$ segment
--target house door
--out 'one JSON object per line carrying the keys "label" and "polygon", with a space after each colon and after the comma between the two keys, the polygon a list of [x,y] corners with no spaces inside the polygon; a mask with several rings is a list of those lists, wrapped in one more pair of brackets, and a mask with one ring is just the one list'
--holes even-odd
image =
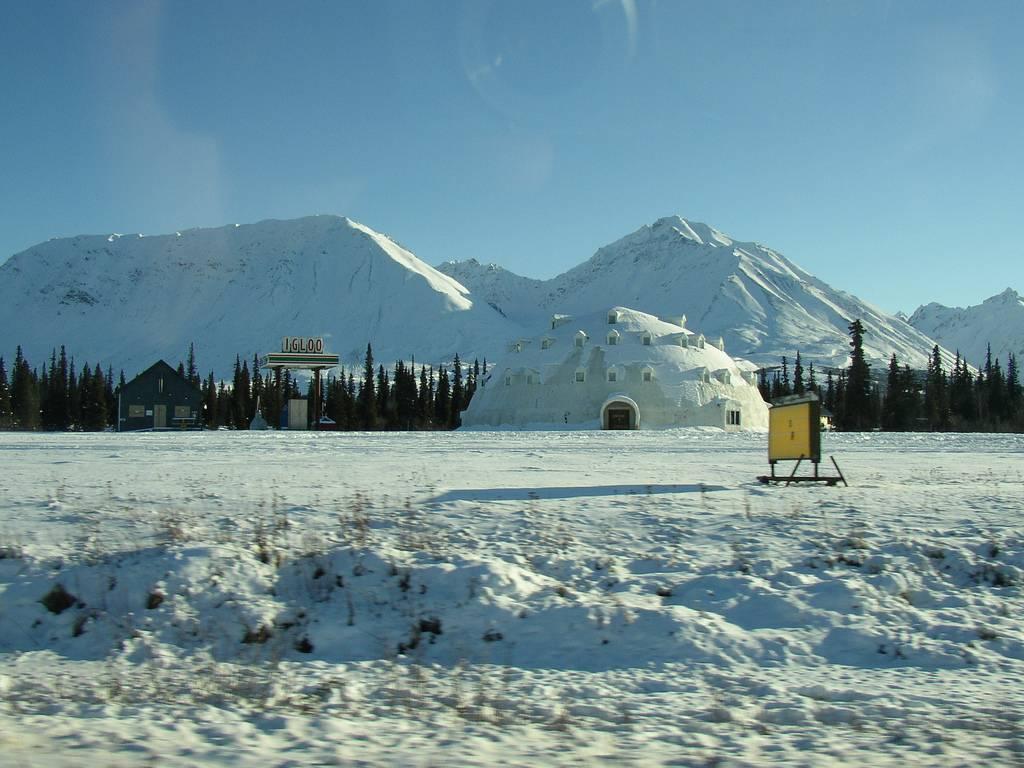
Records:
{"label": "house door", "polygon": [[159,404],[154,406],[154,428],[165,428],[167,424],[166,415],[166,405]]}
{"label": "house door", "polygon": [[609,408],[607,411],[607,428],[610,430],[627,430],[631,429],[630,419],[631,411],[629,408]]}

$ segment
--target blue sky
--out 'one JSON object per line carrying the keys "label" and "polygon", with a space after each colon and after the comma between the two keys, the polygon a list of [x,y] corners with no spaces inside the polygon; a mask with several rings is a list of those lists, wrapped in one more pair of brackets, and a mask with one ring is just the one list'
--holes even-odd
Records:
{"label": "blue sky", "polygon": [[1024,292],[1021,239],[1024,105],[1024,2],[670,2],[665,0],[373,2],[60,2],[8,0],[0,27],[0,260],[49,237],[112,232],[164,233],[190,227],[329,213],[347,215],[390,235],[430,263],[474,257],[531,277],[549,277],[578,264],[600,247],[662,216],[675,214],[714,225],[734,237],[764,242],[831,284],[891,311],[910,311],[923,302],[971,305],[1009,286]]}

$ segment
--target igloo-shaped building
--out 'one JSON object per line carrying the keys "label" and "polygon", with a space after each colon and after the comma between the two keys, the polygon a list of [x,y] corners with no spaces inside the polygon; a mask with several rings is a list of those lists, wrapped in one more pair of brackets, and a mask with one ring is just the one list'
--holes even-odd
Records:
{"label": "igloo-shaped building", "polygon": [[540,337],[511,341],[505,358],[492,366],[462,417],[464,427],[542,427],[636,429],[708,426],[730,431],[768,427],[768,408],[757,387],[757,367],[750,362],[729,357],[720,338],[712,341],[685,328],[685,314],[662,318],[624,307],[614,307],[606,311],[583,316],[553,315],[550,328]]}

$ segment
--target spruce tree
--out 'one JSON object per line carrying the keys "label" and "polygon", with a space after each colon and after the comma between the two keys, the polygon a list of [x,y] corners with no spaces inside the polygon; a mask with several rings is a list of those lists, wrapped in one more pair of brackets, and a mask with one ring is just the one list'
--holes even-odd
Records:
{"label": "spruce tree", "polygon": [[201,381],[198,374],[194,349],[194,343],[190,341],[188,352],[186,368],[186,377],[189,382],[198,389],[201,385]]}
{"label": "spruce tree", "polygon": [[451,402],[451,388],[447,371],[443,365],[438,372],[438,380],[434,403],[434,413],[435,423],[440,429],[448,428],[450,422]]}
{"label": "spruce tree", "polygon": [[347,377],[346,384],[346,428],[350,430],[355,430],[359,428],[357,393],[358,393],[354,372],[350,370]]}
{"label": "spruce tree", "polygon": [[213,371],[211,370],[203,387],[203,418],[205,427],[209,429],[216,429],[220,424],[217,403],[217,391]]}
{"label": "spruce tree", "polygon": [[426,366],[421,366],[416,403],[416,419],[418,428],[426,428],[429,424],[432,411],[432,395],[431,386],[427,378],[427,370]]}
{"label": "spruce tree", "polygon": [[80,425],[81,417],[81,403],[79,387],[79,380],[76,370],[74,356],[70,358],[68,369],[68,408],[69,428],[76,428]]}
{"label": "spruce tree", "polygon": [[55,409],[58,421],[57,428],[67,430],[72,422],[72,406],[70,400],[70,374],[68,359],[64,345],[61,345],[56,377],[51,376],[51,390],[56,398]]}
{"label": "spruce tree", "polygon": [[805,393],[804,372],[800,352],[797,351],[794,365],[793,384],[793,393],[799,395]]}
{"label": "spruce tree", "polygon": [[25,430],[36,430],[39,425],[39,397],[36,378],[23,354],[19,344],[16,350],[11,386],[11,406],[13,417],[13,425],[16,429]]}
{"label": "spruce tree", "polygon": [[107,412],[107,426],[112,427],[116,427],[119,416],[118,411],[118,405],[114,390],[112,365],[108,364],[108,367],[104,383],[104,394]]}
{"label": "spruce tree", "polygon": [[[925,409],[927,422],[931,430],[946,430],[949,425],[949,403],[946,378],[943,371],[941,357],[937,343],[933,348],[929,361],[925,385]],[[969,381],[969,372],[966,371],[966,361],[964,373]]]}
{"label": "spruce tree", "polygon": [[13,414],[11,406],[11,393],[4,358],[0,355],[0,430],[10,430],[13,424]]}
{"label": "spruce tree", "polygon": [[900,368],[895,351],[891,356],[888,371],[885,397],[883,402],[882,427],[886,430],[897,430],[901,411],[903,405],[902,401],[900,383]]}
{"label": "spruce tree", "polygon": [[258,356],[254,354],[252,371],[250,397],[252,416],[255,417],[255,412],[257,408],[261,409],[265,417],[266,415],[264,397],[264,383],[262,375],[260,372]]}
{"label": "spruce tree", "polygon": [[372,347],[368,342],[363,369],[363,379],[360,385],[358,403],[360,426],[363,430],[375,430],[378,425],[376,396],[374,388],[374,365]]}
{"label": "spruce tree", "polygon": [[101,367],[98,363],[90,373],[88,363],[83,370],[82,377],[82,430],[87,431],[101,431],[106,427],[108,419],[106,395],[105,393],[106,385]]}
{"label": "spruce tree", "polygon": [[843,428],[849,430],[862,430],[872,427],[872,412],[870,377],[870,370],[863,353],[863,337],[865,332],[861,320],[855,319],[848,327],[851,337],[850,345],[851,349],[850,362],[847,372],[845,399],[843,411]]}
{"label": "spruce tree", "polygon": [[461,426],[461,413],[463,409],[464,389],[463,378],[461,368],[461,362],[457,353],[453,362],[453,377],[451,389],[451,397],[449,410],[448,427],[451,429],[455,429]]}
{"label": "spruce tree", "polygon": [[768,372],[767,368],[761,368],[758,372],[758,388],[762,398],[764,401],[769,402],[772,398],[772,389],[768,379]]}
{"label": "spruce tree", "polygon": [[220,380],[217,394],[217,406],[216,410],[217,416],[217,424],[221,426],[233,426],[232,415],[233,408],[231,394],[228,390],[224,381]]}

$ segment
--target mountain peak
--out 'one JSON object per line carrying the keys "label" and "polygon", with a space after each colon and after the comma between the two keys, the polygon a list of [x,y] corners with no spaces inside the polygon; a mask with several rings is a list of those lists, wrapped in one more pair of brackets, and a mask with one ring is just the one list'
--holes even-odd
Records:
{"label": "mountain peak", "polygon": [[1002,292],[983,301],[984,305],[1009,304],[1013,304],[1024,303],[1020,295],[1012,288],[1008,287]]}

